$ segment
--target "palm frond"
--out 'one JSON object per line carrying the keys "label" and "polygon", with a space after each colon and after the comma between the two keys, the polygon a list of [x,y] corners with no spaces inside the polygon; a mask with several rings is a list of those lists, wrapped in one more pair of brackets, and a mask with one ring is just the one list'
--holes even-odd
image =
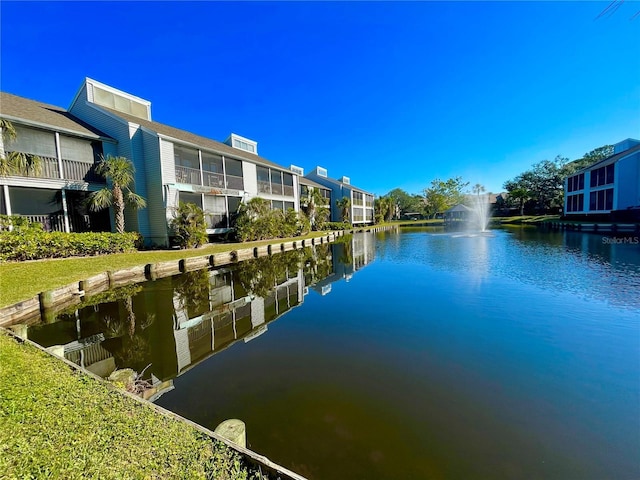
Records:
{"label": "palm frond", "polygon": [[103,188],[90,194],[87,203],[91,211],[98,211],[110,207],[113,203],[113,195],[111,190],[107,188]]}
{"label": "palm frond", "polygon": [[146,207],[146,200],[141,196],[129,190],[128,190],[126,194],[125,199],[126,203],[136,209],[141,209]]}
{"label": "palm frond", "polygon": [[4,139],[11,140],[15,140],[17,136],[17,133],[14,126],[10,121],[0,117],[0,127],[2,130],[2,135]]}

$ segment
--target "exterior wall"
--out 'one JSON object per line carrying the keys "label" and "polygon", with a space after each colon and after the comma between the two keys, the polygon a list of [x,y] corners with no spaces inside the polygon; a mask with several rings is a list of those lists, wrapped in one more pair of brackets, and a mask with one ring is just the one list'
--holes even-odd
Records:
{"label": "exterior wall", "polygon": [[[594,213],[608,213],[614,210],[620,210],[640,205],[640,152],[636,152],[628,156],[621,158],[616,162],[600,163],[590,169],[583,172],[584,176],[584,189],[569,191],[570,182],[574,175],[566,179],[564,188],[565,198],[565,214],[570,215]],[[592,192],[606,191],[613,188],[613,195],[611,209],[592,209],[590,199]],[[613,183],[599,186],[591,186],[591,179],[595,171],[613,164],[614,166],[614,176]],[[583,208],[578,210],[570,211],[571,196],[583,194]]]}
{"label": "exterior wall", "polygon": [[142,211],[147,213],[149,228],[149,241],[154,244],[161,245],[168,245],[167,214],[164,196],[162,158],[160,151],[160,142],[157,136],[152,132],[148,132],[141,128],[143,151],[143,162],[145,165],[146,192],[147,208]]}
{"label": "exterior wall", "polygon": [[244,161],[242,163],[244,185],[245,201],[257,196],[258,196],[257,173],[256,169],[256,165],[250,162]]}
{"label": "exterior wall", "polygon": [[617,194],[614,198],[614,202],[618,201],[616,206],[614,203],[614,209],[624,209],[635,206],[640,206],[640,151],[636,153],[620,160],[617,164],[616,175],[616,182],[618,186]]}

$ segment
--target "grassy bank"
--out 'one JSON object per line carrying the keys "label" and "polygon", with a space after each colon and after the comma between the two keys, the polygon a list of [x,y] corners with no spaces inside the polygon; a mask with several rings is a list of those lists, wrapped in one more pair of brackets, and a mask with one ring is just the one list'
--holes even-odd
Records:
{"label": "grassy bank", "polygon": [[5,333],[0,332],[0,478],[98,478],[102,479],[141,478],[193,478],[246,479],[248,474],[238,454],[219,442],[215,442],[188,425],[160,414],[150,407],[121,394],[108,386],[72,369],[66,364],[50,356],[29,344],[19,342]]}
{"label": "grassy bank", "polygon": [[494,224],[508,224],[512,225],[525,224],[536,224],[542,222],[554,220],[558,220],[560,215],[540,215],[536,216],[526,215],[524,216],[498,217],[493,217],[490,221]]}

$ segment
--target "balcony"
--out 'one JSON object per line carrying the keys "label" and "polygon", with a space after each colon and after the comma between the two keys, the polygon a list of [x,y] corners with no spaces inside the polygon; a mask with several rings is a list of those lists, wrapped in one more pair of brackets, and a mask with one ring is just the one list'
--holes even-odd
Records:
{"label": "balcony", "polygon": [[[31,223],[40,223],[45,231],[51,232],[52,231],[65,232],[64,215],[62,214],[23,215],[19,214],[18,216],[28,219]],[[89,226],[89,218],[90,217],[76,214],[69,214],[68,216],[71,232],[81,232],[90,231]]]}
{"label": "balcony", "polygon": [[204,185],[207,186],[212,187],[225,188],[224,179],[224,175],[220,173],[216,173],[212,172],[204,171],[203,176]]}
{"label": "balcony", "polygon": [[[72,160],[62,159],[63,174],[64,176],[62,179],[66,180],[83,181],[97,183],[106,183],[105,179],[95,173],[95,165],[92,163],[76,161]],[[41,160],[41,167],[39,171],[34,173],[32,171],[29,175],[19,174],[14,176],[26,176],[34,178],[49,179],[61,179],[59,166],[57,158],[52,157],[38,156]],[[13,152],[6,152],[8,154]]]}
{"label": "balcony", "polygon": [[176,165],[175,170],[176,182],[179,183],[195,185],[201,185],[201,179],[200,170]]}

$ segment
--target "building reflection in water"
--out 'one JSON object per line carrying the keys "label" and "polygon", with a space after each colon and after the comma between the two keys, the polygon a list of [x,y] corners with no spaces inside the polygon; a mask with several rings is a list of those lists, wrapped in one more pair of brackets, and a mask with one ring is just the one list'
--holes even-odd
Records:
{"label": "building reflection in water", "polygon": [[144,378],[151,386],[143,395],[150,400],[173,388],[173,379],[210,357],[230,347],[237,342],[249,342],[268,331],[268,325],[302,303],[310,288],[323,295],[330,292],[332,283],[343,279],[349,281],[355,272],[373,261],[375,254],[375,235],[367,233],[343,237],[338,242],[246,261],[230,268],[200,270],[131,286],[122,287],[88,298],[82,308],[60,314],[53,323],[28,326],[27,337],[43,346],[63,349],[67,359],[100,376],[107,377],[116,369],[131,368],[137,372],[144,372]]}

